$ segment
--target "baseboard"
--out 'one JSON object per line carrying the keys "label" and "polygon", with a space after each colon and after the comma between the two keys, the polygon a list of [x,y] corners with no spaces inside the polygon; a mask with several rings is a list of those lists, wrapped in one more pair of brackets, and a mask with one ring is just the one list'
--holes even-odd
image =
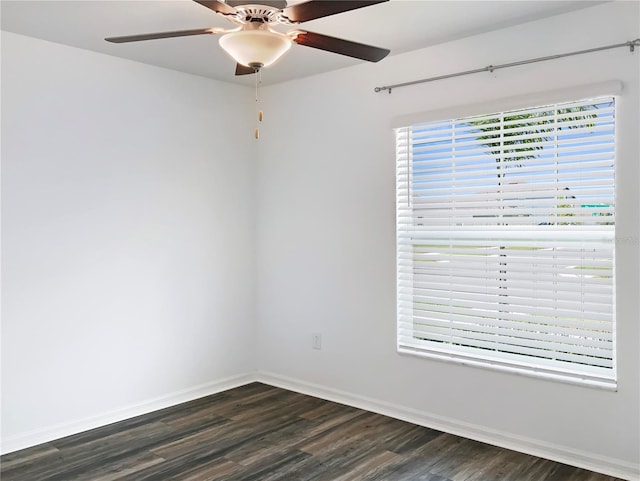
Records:
{"label": "baseboard", "polygon": [[612,476],[632,481],[640,480],[640,466],[620,460],[608,458],[593,453],[583,452],[562,446],[552,445],[533,439],[517,436],[513,434],[489,429],[485,427],[462,422],[422,411],[416,410],[343,391],[267,372],[258,372],[256,380],[263,383],[374,412],[419,425],[493,445]]}
{"label": "baseboard", "polygon": [[152,399],[120,409],[81,419],[46,427],[3,439],[0,449],[0,454],[5,454],[96,428],[168,407],[250,383],[255,381],[255,374],[251,373],[222,379],[196,386]]}

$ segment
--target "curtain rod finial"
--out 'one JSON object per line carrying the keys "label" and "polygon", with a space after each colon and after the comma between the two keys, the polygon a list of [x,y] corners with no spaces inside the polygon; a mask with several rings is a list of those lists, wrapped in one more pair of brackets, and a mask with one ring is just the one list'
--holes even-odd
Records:
{"label": "curtain rod finial", "polygon": [[383,86],[381,87],[376,87],[374,88],[374,92],[378,93],[382,91],[387,90],[390,95],[392,88],[393,87]]}

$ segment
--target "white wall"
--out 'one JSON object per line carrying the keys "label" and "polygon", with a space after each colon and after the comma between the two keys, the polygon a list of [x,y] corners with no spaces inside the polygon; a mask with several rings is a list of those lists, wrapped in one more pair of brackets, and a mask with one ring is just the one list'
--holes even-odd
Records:
{"label": "white wall", "polygon": [[2,438],[5,451],[121,418],[241,382],[238,377],[255,370],[253,327],[254,316],[253,236],[254,232],[252,95],[248,89],[4,32],[2,38],[2,244],[3,277],[2,336]]}
{"label": "white wall", "polygon": [[[619,49],[393,90],[393,94],[373,92],[374,87],[480,67],[627,41],[640,37],[640,3],[618,2],[389,58],[378,64],[361,66],[266,88],[263,94],[271,122],[264,129],[258,181],[258,276],[259,364],[264,379],[301,390],[351,402],[509,446],[629,477],[639,476],[640,430],[639,340],[639,160],[639,50]],[[397,116],[611,80],[623,80],[625,90],[618,104],[617,325],[619,386],[617,393],[396,354],[395,346],[395,283],[394,140],[390,122]],[[311,350],[311,333],[322,333],[323,349]]]}

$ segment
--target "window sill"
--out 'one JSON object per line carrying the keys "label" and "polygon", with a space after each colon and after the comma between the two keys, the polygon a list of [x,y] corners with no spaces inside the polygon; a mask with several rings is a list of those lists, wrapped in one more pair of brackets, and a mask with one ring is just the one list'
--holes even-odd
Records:
{"label": "window sill", "polygon": [[515,365],[503,362],[455,354],[402,346],[397,346],[397,352],[402,355],[415,356],[432,359],[439,361],[454,363],[472,367],[504,372],[512,374],[568,384],[572,384],[592,388],[600,389],[613,392],[617,392],[617,381],[597,378],[584,375],[558,372],[536,367],[528,367]]}

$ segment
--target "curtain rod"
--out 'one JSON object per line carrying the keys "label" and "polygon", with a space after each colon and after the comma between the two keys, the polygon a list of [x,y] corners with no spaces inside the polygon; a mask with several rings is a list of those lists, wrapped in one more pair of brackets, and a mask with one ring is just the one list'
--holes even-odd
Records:
{"label": "curtain rod", "polygon": [[391,94],[392,89],[423,83],[484,72],[492,72],[499,69],[523,65],[566,57],[584,54],[621,47],[628,47],[634,53],[635,47],[640,47],[640,38],[622,43],[621,43],[594,48],[555,55],[530,59],[514,62],[497,65],[491,65],[481,68],[427,78],[388,86],[375,87],[374,92],[380,92],[386,90]]}

